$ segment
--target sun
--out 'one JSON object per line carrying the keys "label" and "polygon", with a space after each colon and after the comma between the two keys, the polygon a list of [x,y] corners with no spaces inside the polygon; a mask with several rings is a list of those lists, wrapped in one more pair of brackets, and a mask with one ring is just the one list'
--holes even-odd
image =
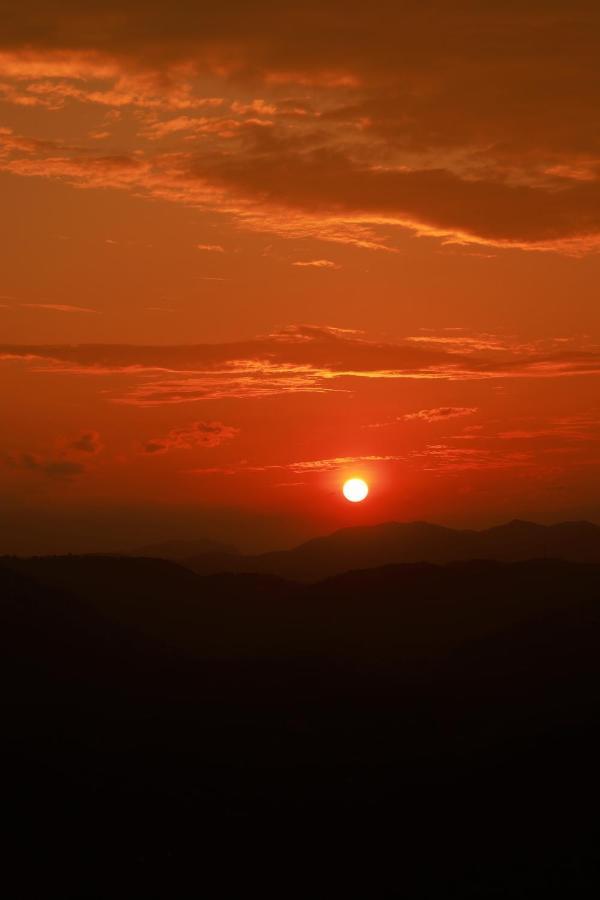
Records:
{"label": "sun", "polygon": [[351,478],[345,482],[342,489],[344,497],[349,501],[355,503],[363,501],[367,497],[369,490],[368,484],[362,478]]}

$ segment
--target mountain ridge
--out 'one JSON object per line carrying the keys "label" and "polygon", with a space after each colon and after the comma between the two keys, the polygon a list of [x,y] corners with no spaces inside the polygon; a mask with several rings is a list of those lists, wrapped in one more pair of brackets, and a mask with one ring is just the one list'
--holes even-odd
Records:
{"label": "mountain ridge", "polygon": [[252,574],[273,576],[296,582],[316,582],[345,572],[406,563],[426,563],[441,564],[479,560],[514,562],[535,559],[559,559],[572,562],[600,564],[600,526],[585,520],[572,520],[545,525],[521,519],[514,519],[485,529],[458,529],[424,521],[401,522],[395,521],[341,528],[329,534],[317,536],[289,549],[269,551],[258,554],[243,554],[234,547],[207,539],[165,541],[120,553],[91,555],[171,561],[199,575],[235,574]]}
{"label": "mountain ridge", "polygon": [[200,574],[215,574],[221,572],[250,572],[275,575],[297,581],[315,581],[348,571],[400,563],[419,562],[443,563],[476,559],[489,559],[508,562],[539,558],[554,558],[568,561],[600,563],[600,526],[585,521],[563,522],[547,525],[515,519],[509,522],[478,531],[473,529],[455,529],[427,522],[390,522],[369,526],[357,526],[340,529],[328,535],[316,537],[293,548],[254,555],[226,554],[215,555],[207,554],[183,558],[177,561]]}

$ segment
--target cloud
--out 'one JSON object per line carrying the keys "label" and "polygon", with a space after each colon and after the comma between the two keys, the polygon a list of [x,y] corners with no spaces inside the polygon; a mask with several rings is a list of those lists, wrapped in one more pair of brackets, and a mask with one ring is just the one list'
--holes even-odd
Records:
{"label": "cloud", "polygon": [[[588,413],[534,420],[521,418],[518,422],[520,426],[496,432],[479,426],[468,426],[463,433],[445,438],[446,443],[428,444],[423,448],[411,450],[408,456],[409,462],[414,461],[425,471],[442,472],[513,469],[523,470],[535,477],[544,477],[577,465],[588,465],[590,454],[594,453],[600,441],[600,421],[597,411],[592,410]],[[463,444],[465,440],[469,441],[468,448]]]}
{"label": "cloud", "polygon": [[83,433],[68,445],[68,449],[75,452],[95,455],[102,449],[102,445],[99,433],[95,431],[89,431]]}
{"label": "cloud", "polygon": [[86,307],[83,307],[66,304],[55,304],[33,303],[22,303],[21,306],[26,308],[39,309],[68,313],[98,313],[98,310]]}
{"label": "cloud", "polygon": [[406,340],[416,343],[433,346],[437,345],[442,346],[450,351],[465,352],[470,352],[486,350],[504,350],[514,348],[514,341],[500,336],[487,333],[473,334],[467,334],[463,328],[446,328],[440,333],[435,333],[427,328],[422,330],[427,333],[408,336]]}
{"label": "cloud", "polygon": [[339,269],[342,267],[329,259],[317,259],[316,260],[304,261],[296,261],[292,263],[293,266],[298,267],[310,267],[324,269]]}
{"label": "cloud", "polygon": [[196,244],[196,248],[202,251],[211,252],[224,253],[225,251],[223,246],[216,244]]}
{"label": "cloud", "polygon": [[31,472],[38,472],[51,478],[68,479],[82,475],[85,471],[85,466],[78,462],[66,459],[49,459],[41,457],[28,453],[19,454],[5,457],[6,464],[13,468]]}
{"label": "cloud", "polygon": [[448,419],[467,416],[475,414],[478,410],[476,407],[452,407],[442,407],[418,410],[418,412],[406,414],[401,417],[404,421],[419,420],[427,422],[443,421]]}
{"label": "cloud", "polygon": [[386,168],[354,158],[347,147],[318,150],[294,151],[274,141],[267,154],[259,147],[246,147],[242,155],[223,152],[195,153],[186,148],[176,154],[157,153],[106,155],[92,150],[82,153],[80,148],[54,148],[16,136],[5,140],[0,170],[25,177],[59,178],[81,187],[109,187],[144,192],[154,197],[195,206],[200,203],[233,217],[241,227],[288,236],[312,237],[374,249],[390,249],[389,238],[380,232],[394,227],[456,242],[573,253],[587,252],[600,246],[600,180],[557,185],[552,182],[512,183],[503,175],[487,170],[476,176],[443,168]]}
{"label": "cloud", "polygon": [[418,462],[423,471],[444,472],[479,471],[513,469],[520,469],[535,466],[536,462],[531,452],[522,452],[502,453],[495,449],[479,448],[458,448],[443,444],[437,445],[428,445],[423,449],[411,451],[408,455],[409,460]]}
{"label": "cloud", "polygon": [[396,455],[359,455],[355,456],[343,456],[321,459],[297,461],[279,464],[255,465],[241,463],[225,467],[210,467],[191,470],[194,474],[207,475],[215,474],[232,475],[242,473],[258,473],[275,470],[283,470],[298,474],[315,473],[340,470],[366,463],[385,463],[405,461],[407,457]]}
{"label": "cloud", "polygon": [[336,217],[340,222],[352,221],[366,224],[409,228],[420,234],[466,243],[471,242],[534,249],[581,250],[595,246],[600,240],[600,182],[573,182],[559,186],[554,183],[512,183],[498,173],[487,170],[478,174],[455,171],[442,167],[385,167],[354,158],[347,147],[298,151],[283,145],[267,154],[245,155],[243,160],[227,155],[211,161],[199,156],[189,161],[188,178],[195,176],[225,191],[238,193],[242,197],[260,199],[268,214],[268,208],[288,208],[308,216]]}
{"label": "cloud", "polygon": [[554,441],[590,443],[588,442],[600,439],[600,417],[596,414],[591,413],[586,415],[565,416],[551,419],[542,423],[538,420],[535,424],[531,421],[521,427],[499,432],[495,437],[502,441],[529,441],[539,439],[546,439]]}
{"label": "cloud", "polygon": [[[503,442],[514,438],[505,434],[476,433],[471,435],[474,441],[481,442],[481,446],[455,446],[447,441],[459,441],[463,436],[459,435],[446,439],[444,443],[428,443],[421,447],[407,450],[402,454],[376,454],[341,456],[265,464],[254,464],[244,461],[226,465],[192,469],[192,473],[204,476],[219,475],[228,476],[283,471],[298,475],[308,475],[336,471],[354,471],[361,466],[402,464],[403,469],[451,475],[463,472],[514,471],[541,478],[560,470],[561,466],[596,464],[585,456],[586,450],[600,440],[599,421],[596,413],[552,419],[545,428],[539,430],[539,436],[554,436],[558,443],[541,451],[531,446],[515,449],[507,449]],[[552,464],[544,463],[544,453],[553,457]],[[479,431],[482,426],[468,426]],[[524,439],[530,434],[522,432]],[[574,446],[568,445],[572,439]]]}
{"label": "cloud", "polygon": [[242,135],[244,131],[258,127],[267,128],[273,125],[272,121],[255,118],[239,118],[215,116],[180,116],[173,119],[151,122],[142,133],[145,138],[156,141],[175,134],[189,133],[185,139],[189,140],[190,136],[197,135],[208,135],[226,141]]}
{"label": "cloud", "polygon": [[185,426],[172,429],[164,436],[147,440],[143,445],[143,452],[147,454],[162,454],[174,449],[191,449],[195,447],[214,448],[226,441],[231,439],[239,433],[239,429],[216,421],[205,422],[197,421]]}
{"label": "cloud", "polygon": [[574,341],[557,346],[554,341],[531,344],[505,339],[501,349],[474,350],[470,347],[462,351],[439,344],[422,344],[411,341],[382,342],[350,330],[320,326],[299,325],[249,340],[218,344],[158,346],[106,344],[102,345],[0,345],[0,363],[28,365],[38,372],[100,377],[118,374],[129,380],[122,393],[112,396],[113,401],[141,406],[152,406],[224,398],[248,399],[305,392],[324,393],[354,390],[363,380],[382,380],[473,381],[478,380],[595,377],[600,375],[600,348]]}
{"label": "cloud", "polygon": [[[85,104],[102,113],[102,122],[73,147],[3,131],[0,169],[23,176],[53,178],[88,187],[100,185],[216,209],[247,228],[348,243],[365,248],[393,248],[396,227],[454,242],[572,253],[595,251],[600,245],[600,138],[595,127],[600,87],[593,74],[600,51],[600,11],[586,0],[560,4],[527,0],[506,10],[506,2],[436,4],[434,16],[428,4],[379,4],[377,9],[355,2],[305,0],[294,15],[266,0],[248,4],[233,0],[209,12],[200,4],[173,11],[157,0],[88,1],[84,10],[72,0],[31,0],[12,10],[0,35],[0,93],[5,103],[55,116],[70,106]],[[106,116],[117,113],[125,125],[122,153],[98,153],[97,139],[107,137]]]}
{"label": "cloud", "polygon": [[287,464],[284,468],[296,473],[330,471],[348,467],[363,463],[380,462],[394,462],[402,460],[404,457],[393,455],[366,455],[364,456],[349,456],[324,459],[294,462]]}
{"label": "cloud", "polygon": [[98,432],[91,430],[83,432],[75,439],[61,439],[57,441],[58,451],[54,454],[40,454],[25,452],[6,454],[2,457],[5,464],[14,469],[26,472],[40,473],[50,478],[63,479],[69,479],[83,475],[88,471],[86,466],[77,458],[81,455],[92,456],[98,454],[102,449],[102,443]]}

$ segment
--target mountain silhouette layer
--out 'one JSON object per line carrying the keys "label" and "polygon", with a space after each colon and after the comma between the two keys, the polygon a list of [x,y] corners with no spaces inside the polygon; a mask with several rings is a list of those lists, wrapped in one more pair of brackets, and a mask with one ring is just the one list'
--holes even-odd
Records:
{"label": "mountain silhouette layer", "polygon": [[[218,877],[222,896],[238,895],[249,879],[273,879],[287,896],[351,896],[470,897],[597,896],[600,726],[600,565],[556,560],[407,563],[351,571],[308,584],[259,573],[202,576],[166,559],[92,556],[0,558],[0,698],[3,720],[3,814],[10,827],[4,848],[25,874],[32,853],[48,884],[83,879],[67,896],[114,896],[115,879],[130,886],[133,897],[143,881],[148,896],[187,896],[196,878]],[[320,853],[331,878],[315,892],[302,876],[304,861]],[[93,872],[94,891],[84,888]]]}
{"label": "mountain silhouette layer", "polygon": [[479,559],[486,559],[509,562],[531,559],[553,558],[576,562],[600,563],[600,527],[588,522],[568,522],[547,526],[515,520],[506,524],[480,531],[452,529],[423,522],[397,523],[393,522],[372,526],[346,528],[324,537],[315,538],[292,549],[251,556],[228,552],[206,553],[168,557],[177,560],[199,574],[212,574],[227,572],[270,574],[299,581],[314,581],[350,570],[394,564],[423,562],[442,563]]}

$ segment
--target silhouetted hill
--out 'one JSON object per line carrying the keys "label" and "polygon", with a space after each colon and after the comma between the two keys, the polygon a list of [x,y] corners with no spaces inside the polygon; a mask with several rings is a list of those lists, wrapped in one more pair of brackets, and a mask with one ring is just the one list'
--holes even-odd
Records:
{"label": "silhouetted hill", "polygon": [[282,592],[282,581],[271,576],[251,575],[243,576],[227,575],[202,578],[184,567],[167,560],[90,555],[19,558],[0,558],[0,566],[8,571],[11,577],[26,576],[29,584],[36,583],[39,589],[72,598],[71,604],[82,615],[90,617],[90,634],[101,620],[129,631],[133,639],[152,639],[183,652],[186,648],[208,653],[221,628],[228,623],[233,630],[237,629],[244,646],[248,644],[245,620],[263,621],[262,627],[268,630],[280,620],[281,598],[297,593],[297,586],[289,584]]}
{"label": "silhouetted hill", "polygon": [[443,563],[476,559],[489,559],[509,562],[537,558],[553,558],[579,562],[600,563],[600,527],[586,522],[570,522],[547,526],[516,520],[504,525],[480,531],[451,529],[423,522],[393,523],[343,529],[327,536],[313,539],[293,549],[252,556],[203,554],[179,560],[201,575],[227,571],[265,573],[300,581],[314,581],[349,570],[404,563],[422,562]]}
{"label": "silhouetted hill", "polygon": [[308,586],[262,574],[228,574],[200,576],[180,565],[163,560],[92,555],[0,559],[5,598],[4,610],[25,609],[35,618],[61,615],[55,627],[69,620],[75,628],[89,618],[88,634],[98,630],[98,623],[126,631],[132,640],[152,640],[179,653],[223,658],[272,656],[279,658],[324,656],[352,660],[370,657],[375,663],[399,654],[427,658],[478,637],[557,610],[574,614],[583,598],[600,598],[600,566],[545,560],[506,564],[485,560],[436,565],[427,563],[395,565],[348,572]]}
{"label": "silhouetted hill", "polygon": [[[3,815],[10,824],[8,845],[24,871],[33,853],[37,872],[53,869],[50,886],[81,870],[86,885],[94,872],[94,890],[61,891],[62,896],[114,896],[115,875],[135,893],[142,882],[151,882],[149,896],[186,895],[185,887],[214,869],[226,897],[246,883],[250,867],[280,859],[285,896],[307,896],[301,862],[319,844],[335,875],[326,890],[311,893],[371,896],[462,897],[596,896],[596,837],[600,790],[596,768],[600,745],[600,565],[543,559],[508,563],[480,560],[444,564],[406,563],[353,571],[306,585],[259,573],[202,576],[167,560],[121,557],[0,558],[0,700],[2,707]],[[399,891],[376,891],[373,880],[385,876]],[[348,534],[332,536],[346,548]],[[351,530],[358,547],[365,536]],[[518,524],[500,532],[524,531]]]}

